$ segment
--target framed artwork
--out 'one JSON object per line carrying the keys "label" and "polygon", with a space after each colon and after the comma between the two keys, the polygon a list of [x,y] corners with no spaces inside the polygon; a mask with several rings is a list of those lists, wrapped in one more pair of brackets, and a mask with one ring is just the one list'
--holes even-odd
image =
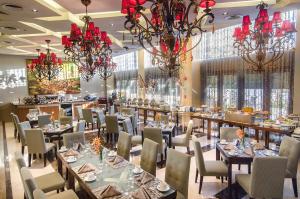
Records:
{"label": "framed artwork", "polygon": [[[57,79],[49,81],[48,80],[44,80],[40,81],[35,78],[27,68],[27,75],[28,85],[29,95],[44,95],[57,94],[62,92],[68,94],[76,94],[80,93],[80,77],[78,72],[78,68],[74,63],[70,62],[63,62],[63,68],[60,72],[57,78]],[[28,59],[27,61],[26,59],[26,65],[31,64],[32,60]]]}

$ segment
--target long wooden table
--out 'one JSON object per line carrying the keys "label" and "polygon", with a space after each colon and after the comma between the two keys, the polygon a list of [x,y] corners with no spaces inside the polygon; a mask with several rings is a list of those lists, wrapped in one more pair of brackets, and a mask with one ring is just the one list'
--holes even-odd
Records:
{"label": "long wooden table", "polygon": [[[264,133],[265,137],[265,145],[268,149],[269,145],[269,141],[270,133],[276,133],[286,135],[290,135],[295,131],[291,128],[292,129],[284,129],[276,128],[261,126],[255,124],[238,122],[222,119],[224,118],[217,117],[213,117],[202,115],[198,113],[191,115],[191,118],[203,120],[203,124],[206,119],[207,123],[207,139],[211,139],[211,124],[212,122],[217,123],[218,127],[218,137],[220,137],[220,128],[223,124],[227,124],[231,126],[235,126],[243,128],[247,128],[254,129],[255,131],[255,138],[259,143],[259,133],[260,131]],[[203,126],[203,133],[204,131],[204,124]]]}

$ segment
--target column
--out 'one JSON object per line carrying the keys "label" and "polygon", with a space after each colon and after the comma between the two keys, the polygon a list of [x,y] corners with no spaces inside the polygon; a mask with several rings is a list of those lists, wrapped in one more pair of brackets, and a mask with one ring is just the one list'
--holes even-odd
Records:
{"label": "column", "polygon": [[294,79],[294,88],[293,107],[293,112],[299,114],[300,114],[300,86],[299,88],[300,82],[300,44],[300,10],[298,10],[297,15],[297,22],[296,26],[298,31],[296,34],[297,34],[296,39],[296,43],[295,58],[295,62]]}
{"label": "column", "polygon": [[[142,77],[143,79],[144,81],[145,79],[145,73],[144,58],[144,50],[142,49],[138,51],[138,77]],[[145,90],[138,87],[138,98],[142,98],[145,99]]]}

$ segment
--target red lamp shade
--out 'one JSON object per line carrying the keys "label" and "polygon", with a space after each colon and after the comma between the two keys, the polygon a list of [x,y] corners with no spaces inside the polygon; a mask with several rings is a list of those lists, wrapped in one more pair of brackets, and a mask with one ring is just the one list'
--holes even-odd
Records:
{"label": "red lamp shade", "polygon": [[277,11],[279,12],[274,12],[273,17],[273,22],[276,23],[281,23],[282,22],[281,13],[282,12]]}
{"label": "red lamp shade", "polygon": [[68,37],[65,35],[63,36],[62,37],[62,45],[66,45],[68,41]]}
{"label": "red lamp shade", "polygon": [[104,41],[106,40],[107,36],[107,32],[103,31],[101,33],[101,40]]}
{"label": "red lamp shade", "polygon": [[250,30],[249,25],[243,25],[242,30],[243,34],[248,35],[250,34]]}
{"label": "red lamp shade", "polygon": [[247,15],[243,17],[243,27],[244,25],[249,26],[251,23],[250,16],[248,15]]}
{"label": "red lamp shade", "polygon": [[174,54],[178,53],[180,46],[178,38],[175,43],[175,45],[173,51]]}
{"label": "red lamp shade", "polygon": [[266,9],[261,9],[259,13],[258,21],[261,23],[261,22],[265,22],[269,20],[268,10]]}
{"label": "red lamp shade", "polygon": [[279,28],[277,28],[275,32],[275,37],[282,37],[283,35],[283,31]]}
{"label": "red lamp shade", "polygon": [[292,27],[291,22],[288,20],[284,20],[286,21],[283,21],[282,25],[282,29],[284,32],[288,32],[291,31]]}
{"label": "red lamp shade", "polygon": [[130,1],[133,1],[131,0],[122,0],[122,4],[121,13],[129,15],[131,15],[135,12],[135,8],[134,7]]}
{"label": "red lamp shade", "polygon": [[136,6],[138,3],[138,5],[142,5],[146,3],[146,0],[129,0],[129,2],[132,6]]}
{"label": "red lamp shade", "polygon": [[162,40],[160,44],[162,53],[166,54],[168,50],[168,48],[165,42],[163,41]]}
{"label": "red lamp shade", "polygon": [[93,31],[94,31],[95,28],[94,23],[95,22],[89,22],[88,26],[88,30]]}
{"label": "red lamp shade", "polygon": [[175,15],[175,19],[179,21],[182,21],[184,16],[184,11],[186,8],[186,6],[182,3],[180,2],[176,4]]}
{"label": "red lamp shade", "polygon": [[203,8],[207,8],[212,7],[216,4],[215,0],[201,0],[200,5],[199,3],[199,7]]}
{"label": "red lamp shade", "polygon": [[241,34],[242,33],[242,29],[240,27],[238,27],[236,28],[235,29],[233,37],[235,38],[238,38]]}
{"label": "red lamp shade", "polygon": [[265,33],[271,33],[273,30],[273,25],[272,21],[270,21],[264,24],[262,32]]}

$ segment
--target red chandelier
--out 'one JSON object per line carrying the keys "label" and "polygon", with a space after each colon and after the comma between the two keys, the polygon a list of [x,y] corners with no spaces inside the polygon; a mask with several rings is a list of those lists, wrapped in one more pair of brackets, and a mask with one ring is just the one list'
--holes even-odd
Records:
{"label": "red chandelier", "polygon": [[[122,0],[122,7],[121,12],[126,15],[126,20],[123,26],[132,33],[131,34],[137,37],[139,42],[143,48],[153,55],[152,62],[162,70],[167,72],[171,75],[179,70],[181,65],[181,61],[180,57],[193,49],[197,45],[200,43],[200,39],[196,44],[188,48],[187,44],[191,36],[205,32],[202,28],[203,23],[206,18],[209,18],[208,22],[211,23],[214,21],[214,16],[211,12],[211,8],[216,4],[215,0],[188,0],[188,2],[185,0]],[[148,6],[148,4],[151,15],[150,16],[145,12]],[[204,9],[202,14],[198,17],[199,9]]]}
{"label": "red chandelier", "polygon": [[62,43],[64,46],[64,52],[66,55],[68,60],[73,62],[79,67],[79,71],[82,78],[88,81],[96,74],[97,68],[101,67],[101,57],[104,51],[110,49],[110,45],[113,43],[105,31],[100,31],[100,28],[95,26],[93,21],[92,23],[91,18],[87,13],[87,8],[91,1],[92,0],[81,0],[82,4],[86,6],[86,15],[82,18],[85,23],[81,30],[75,23],[71,24],[70,37],[64,36],[62,38]]}
{"label": "red chandelier", "polygon": [[50,40],[45,40],[47,44],[47,46],[46,53],[40,53],[40,49],[36,49],[38,54],[37,58],[32,60],[32,63],[27,65],[27,67],[32,75],[38,80],[41,81],[45,79],[49,81],[53,80],[54,79],[58,76],[59,72],[62,68],[62,59],[57,57],[55,53],[50,53],[50,47],[49,49]]}
{"label": "red chandelier", "polygon": [[293,33],[297,32],[296,31],[295,24],[288,20],[283,21],[280,12],[274,12],[272,20],[270,19],[267,8],[269,6],[263,2],[256,7],[259,8],[259,13],[256,19],[254,25],[253,30],[250,29],[251,21],[249,15],[243,17],[243,21],[242,26],[235,29],[233,37],[235,38],[234,47],[238,49],[238,53],[242,58],[249,66],[252,70],[262,72],[267,66],[271,67],[277,61],[282,57],[285,51],[290,45],[294,40]]}

